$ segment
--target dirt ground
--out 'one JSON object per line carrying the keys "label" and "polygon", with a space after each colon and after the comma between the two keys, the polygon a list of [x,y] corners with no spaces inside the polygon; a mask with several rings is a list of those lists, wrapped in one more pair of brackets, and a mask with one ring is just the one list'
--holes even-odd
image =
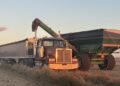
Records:
{"label": "dirt ground", "polygon": [[3,69],[0,68],[0,86],[39,86],[35,84],[37,83],[33,83],[35,82],[31,79],[26,78],[28,77],[22,77],[24,76],[11,71]]}
{"label": "dirt ground", "polygon": [[[67,74],[67,77],[69,77],[69,78],[66,78],[66,75],[65,75],[65,77],[63,76],[63,77],[66,78],[65,80],[63,78],[60,78],[61,76],[59,74],[63,74],[63,72],[59,73],[57,75],[58,78],[53,78],[54,76],[56,76],[55,74],[55,72],[51,73],[51,72],[46,72],[46,71],[48,71],[48,70],[45,70],[45,71],[40,71],[40,73],[38,73],[38,76],[36,76],[37,74],[35,75],[35,74],[33,74],[31,72],[35,72],[33,70],[29,72],[29,70],[26,69],[26,68],[20,69],[21,67],[20,68],[16,66],[16,67],[12,67],[13,69],[11,70],[11,68],[8,67],[6,68],[5,67],[0,67],[0,86],[79,86],[79,84],[78,85],[76,85],[76,81],[77,79],[76,78],[77,78],[77,73],[79,76],[82,76],[82,77],[80,81],[81,82],[82,79],[82,83],[84,83],[84,82],[86,83],[89,82],[90,84],[86,85],[85,86],[106,86],[106,85],[100,85],[99,84],[97,85],[97,83],[102,83],[103,84],[105,83],[106,84],[107,83],[108,84],[108,83],[111,83],[110,81],[109,82],[107,81],[107,82],[102,81],[102,79],[105,79],[106,80],[106,77],[103,77],[104,75],[103,74],[106,74],[106,76],[110,76],[110,78],[112,77],[113,79],[110,79],[110,80],[114,80],[117,81],[117,85],[114,85],[114,83],[113,83],[114,81],[112,81],[113,85],[110,85],[110,86],[119,86],[120,85],[120,83],[118,83],[118,82],[120,82],[119,78],[120,79],[120,74],[119,73],[120,73],[120,66],[116,66],[115,69],[113,71],[101,71],[98,69],[98,67],[95,66],[91,68],[89,72],[84,73],[80,71],[74,72],[73,71],[69,73],[68,71],[67,73],[64,74]],[[73,81],[73,80],[70,80],[70,79],[76,79],[74,80],[74,83],[72,83],[72,85],[69,84],[65,85],[64,83],[66,83],[66,82],[69,83],[69,81]],[[53,77],[50,77],[48,74],[50,73]],[[74,78],[71,78],[71,75],[70,74],[74,74],[72,77],[74,77]],[[94,74],[98,76],[94,76],[94,78],[91,76],[94,75]],[[100,82],[99,81],[97,81],[97,79],[101,80]],[[42,83],[40,82],[44,82],[45,84]],[[101,79],[101,75],[103,75]],[[46,73],[43,73],[43,72],[46,72]],[[76,75],[76,77],[73,76]],[[63,82],[61,81],[63,79]],[[84,85],[81,85],[81,86],[84,86]],[[98,73],[98,75],[96,73]],[[88,77],[86,78],[86,76]],[[78,77],[80,79],[80,77]],[[62,85],[61,83],[63,83]],[[76,74],[73,73],[76,73]],[[55,82],[52,81],[55,81]],[[52,83],[55,83],[55,84]],[[31,76],[31,75],[33,75]],[[59,79],[57,80],[57,79]],[[92,79],[90,80],[90,79]],[[65,81],[65,80],[67,80]],[[93,82],[93,81],[95,81]],[[92,83],[92,85],[91,84]],[[55,85],[55,84],[57,84]],[[27,71],[26,71],[27,70]],[[70,76],[69,76],[70,75]],[[69,79],[70,78],[70,79]],[[56,80],[56,81],[55,80]],[[119,80],[119,81],[118,81]],[[44,82],[45,81],[45,82]],[[50,81],[50,82],[49,82]],[[78,81],[79,82],[79,81]],[[57,83],[56,83],[57,82]],[[38,83],[39,83],[39,84]],[[60,85],[59,85],[60,84]]]}

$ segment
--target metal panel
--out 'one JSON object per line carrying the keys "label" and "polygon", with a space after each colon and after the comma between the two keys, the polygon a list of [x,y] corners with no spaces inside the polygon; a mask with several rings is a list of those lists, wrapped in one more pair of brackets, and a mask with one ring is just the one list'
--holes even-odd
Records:
{"label": "metal panel", "polygon": [[103,36],[103,32],[102,34],[103,30],[104,29],[97,29],[99,30],[94,30],[88,31],[78,32],[72,33],[62,34],[62,38],[63,37],[68,40],[87,40],[91,39],[102,38]]}
{"label": "metal panel", "polygon": [[61,36],[68,40],[72,43],[74,44],[76,43],[79,44],[77,43],[82,44],[90,44],[88,45],[95,44],[101,44],[101,45],[105,43],[112,44],[120,44],[120,30],[116,30],[106,29],[96,29],[98,30],[85,31],[81,32],[77,32],[73,33],[64,34]]}
{"label": "metal panel", "polygon": [[27,41],[26,43],[27,40],[25,40],[17,42],[4,45],[1,45],[0,48],[0,57],[26,57],[27,55],[27,45],[26,47],[27,43],[26,45]]}
{"label": "metal panel", "polygon": [[104,47],[104,51],[111,53],[112,52],[119,47],[120,47],[120,30],[103,29],[102,29],[99,29],[95,30],[87,31],[79,32],[64,34],[62,34],[62,38],[63,37],[66,39],[78,49],[78,51],[83,52],[88,52],[95,53],[99,51],[103,51],[103,47]]}
{"label": "metal panel", "polygon": [[72,61],[72,50],[70,49],[64,49],[58,48],[56,51],[56,62],[59,63],[71,63]]}

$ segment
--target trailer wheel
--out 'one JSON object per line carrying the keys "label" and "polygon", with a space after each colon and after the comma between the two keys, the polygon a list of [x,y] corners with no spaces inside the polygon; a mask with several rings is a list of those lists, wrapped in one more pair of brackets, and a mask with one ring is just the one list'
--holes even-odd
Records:
{"label": "trailer wheel", "polygon": [[34,59],[32,58],[24,58],[26,59],[21,59],[19,60],[19,64],[21,64],[26,65],[30,67],[34,67],[35,65]]}
{"label": "trailer wheel", "polygon": [[111,55],[107,56],[104,60],[104,64],[100,64],[98,65],[101,70],[112,70],[114,68],[115,64],[115,58]]}
{"label": "trailer wheel", "polygon": [[81,54],[79,58],[81,59],[79,59],[80,67],[79,69],[84,71],[88,71],[90,68],[91,64],[90,57],[89,58],[88,54],[83,54],[82,56]]}
{"label": "trailer wheel", "polygon": [[9,61],[8,59],[8,64],[9,64],[13,65],[16,64],[16,60],[14,59],[10,59]]}
{"label": "trailer wheel", "polygon": [[8,64],[12,65],[16,64],[16,60],[14,59],[0,59],[0,63],[3,64]]}

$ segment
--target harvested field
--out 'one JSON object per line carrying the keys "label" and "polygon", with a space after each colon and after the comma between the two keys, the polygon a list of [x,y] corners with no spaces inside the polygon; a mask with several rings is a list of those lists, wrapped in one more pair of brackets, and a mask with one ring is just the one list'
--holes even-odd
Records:
{"label": "harvested field", "polygon": [[31,68],[21,65],[12,65],[14,66],[6,65],[1,65],[0,68],[0,86],[32,86],[120,86],[120,66],[116,66],[116,68],[112,71],[101,71],[99,70],[95,67],[89,71],[88,72],[78,71],[56,71],[50,70],[46,68]]}

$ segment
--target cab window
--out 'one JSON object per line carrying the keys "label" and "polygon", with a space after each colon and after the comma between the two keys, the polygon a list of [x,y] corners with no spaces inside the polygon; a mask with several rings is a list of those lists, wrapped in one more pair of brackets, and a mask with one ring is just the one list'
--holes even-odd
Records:
{"label": "cab window", "polygon": [[43,41],[43,46],[53,46],[53,41]]}
{"label": "cab window", "polygon": [[62,41],[54,41],[54,46],[57,47],[64,47],[64,42]]}

